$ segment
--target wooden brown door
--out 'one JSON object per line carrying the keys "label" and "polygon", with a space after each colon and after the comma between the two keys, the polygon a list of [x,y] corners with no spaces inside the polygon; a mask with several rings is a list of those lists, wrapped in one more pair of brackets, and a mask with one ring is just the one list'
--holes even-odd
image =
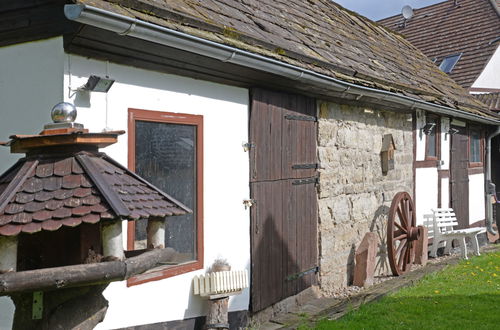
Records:
{"label": "wooden brown door", "polygon": [[454,210],[457,216],[458,222],[458,228],[467,228],[469,224],[469,191],[468,187],[469,183],[468,174],[468,138],[466,129],[463,127],[454,127],[453,128],[457,129],[458,133],[452,135],[451,145],[450,178],[451,192],[450,196],[451,200],[451,206]]}
{"label": "wooden brown door", "polygon": [[251,261],[252,265],[251,304],[253,311],[258,311],[289,296],[293,295],[316,283],[317,273],[317,235],[316,156],[316,137],[315,100],[307,97],[255,89],[252,93],[252,105],[250,117],[250,140],[252,144],[250,151],[251,172],[250,177],[252,198],[255,202],[251,209]]}

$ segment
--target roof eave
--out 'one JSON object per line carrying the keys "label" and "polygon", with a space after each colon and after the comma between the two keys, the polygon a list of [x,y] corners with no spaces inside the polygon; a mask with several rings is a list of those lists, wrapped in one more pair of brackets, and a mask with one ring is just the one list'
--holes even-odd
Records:
{"label": "roof eave", "polygon": [[327,90],[362,96],[368,96],[378,99],[386,100],[402,106],[429,111],[445,115],[491,125],[500,125],[500,118],[486,117],[474,113],[429,102],[416,98],[389,91],[354,84],[329,76],[263,56],[233,47],[174,30],[168,28],[87,5],[79,4],[77,5],[65,5],[64,12],[68,19],[117,33],[164,45],[249,68],[255,69],[313,86],[317,86]]}

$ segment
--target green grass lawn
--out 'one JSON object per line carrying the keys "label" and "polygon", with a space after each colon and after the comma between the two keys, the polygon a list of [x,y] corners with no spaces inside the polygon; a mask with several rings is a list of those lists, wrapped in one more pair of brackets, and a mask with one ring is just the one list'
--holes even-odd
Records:
{"label": "green grass lawn", "polygon": [[403,289],[396,293],[385,297],[378,302],[364,305],[358,310],[349,313],[341,319],[335,321],[321,320],[316,325],[316,329],[419,329],[423,330],[432,329],[500,329],[500,251],[465,260],[440,272],[428,275],[421,280],[417,285]]}

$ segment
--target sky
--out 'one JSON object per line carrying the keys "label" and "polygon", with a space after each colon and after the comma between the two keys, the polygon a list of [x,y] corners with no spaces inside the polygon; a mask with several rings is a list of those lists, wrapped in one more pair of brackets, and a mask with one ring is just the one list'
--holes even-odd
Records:
{"label": "sky", "polygon": [[445,0],[332,0],[346,8],[347,8],[371,19],[375,21],[380,19],[398,14],[400,14],[403,6],[408,5],[415,9],[424,7],[436,3],[442,2]]}

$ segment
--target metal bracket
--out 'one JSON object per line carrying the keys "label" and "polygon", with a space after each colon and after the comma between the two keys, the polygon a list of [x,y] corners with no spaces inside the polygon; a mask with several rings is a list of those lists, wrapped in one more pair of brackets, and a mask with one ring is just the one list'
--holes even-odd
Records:
{"label": "metal bracket", "polygon": [[255,144],[250,142],[246,143],[243,143],[242,146],[244,151],[247,152],[251,149],[255,147]]}
{"label": "metal bracket", "polygon": [[292,181],[292,185],[297,185],[310,184],[312,183],[317,184],[319,183],[319,179],[317,178],[309,178],[307,179],[300,179]]}
{"label": "metal bracket", "polygon": [[284,115],[285,119],[292,120],[307,121],[316,122],[317,120],[317,118],[312,116],[300,115]]}
{"label": "metal bracket", "polygon": [[32,314],[32,318],[33,320],[37,320],[42,319],[43,311],[43,291],[35,291],[37,292],[33,292],[33,297]]}
{"label": "metal bracket", "polygon": [[292,169],[317,169],[318,167],[318,163],[312,163],[310,164],[296,164],[292,165]]}
{"label": "metal bracket", "polygon": [[318,273],[320,269],[320,267],[319,266],[315,266],[315,267],[308,269],[302,272],[297,273],[286,277],[286,281],[290,281],[295,280],[302,277],[312,273]]}
{"label": "metal bracket", "polygon": [[250,207],[251,207],[256,204],[256,200],[254,199],[245,199],[247,200],[243,200],[243,204],[245,208],[245,210],[249,208]]}

